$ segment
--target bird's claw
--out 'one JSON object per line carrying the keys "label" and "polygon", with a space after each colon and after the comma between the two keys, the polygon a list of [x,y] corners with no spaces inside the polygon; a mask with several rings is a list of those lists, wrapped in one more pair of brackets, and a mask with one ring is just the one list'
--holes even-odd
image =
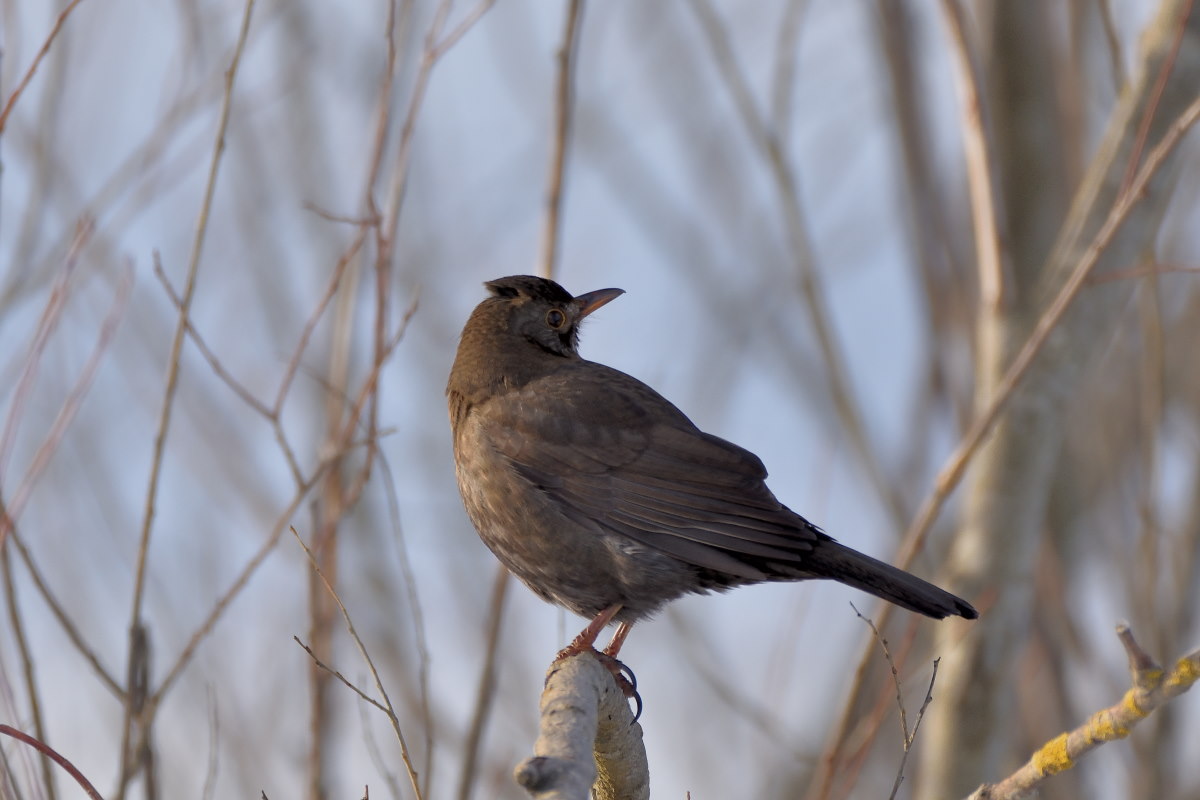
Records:
{"label": "bird's claw", "polygon": [[629,667],[623,663],[614,659],[615,662],[618,667],[620,677],[622,677],[628,682],[633,693],[636,694],[637,686],[637,680],[635,675]]}
{"label": "bird's claw", "polygon": [[616,683],[625,697],[634,701],[635,710],[633,722],[638,722],[644,708],[643,700],[637,690],[637,680],[636,676],[629,667],[615,657],[591,647],[578,647],[573,643],[559,652],[555,659],[555,663],[559,662],[583,652],[590,652],[612,675]]}
{"label": "bird's claw", "polygon": [[610,672],[613,676],[615,681],[625,697],[634,701],[635,709],[633,723],[637,722],[641,715],[644,707],[642,699],[637,690],[637,680],[635,675],[629,667],[614,657],[604,652],[595,651],[595,656]]}

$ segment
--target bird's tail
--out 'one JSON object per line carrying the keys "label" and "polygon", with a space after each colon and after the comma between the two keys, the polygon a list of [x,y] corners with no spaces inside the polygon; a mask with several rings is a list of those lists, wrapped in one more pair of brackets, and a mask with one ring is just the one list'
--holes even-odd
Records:
{"label": "bird's tail", "polygon": [[953,615],[975,620],[979,614],[970,603],[934,585],[900,569],[844,546],[831,539],[822,537],[813,551],[805,556],[805,566],[823,577],[831,578],[913,611],[938,619]]}

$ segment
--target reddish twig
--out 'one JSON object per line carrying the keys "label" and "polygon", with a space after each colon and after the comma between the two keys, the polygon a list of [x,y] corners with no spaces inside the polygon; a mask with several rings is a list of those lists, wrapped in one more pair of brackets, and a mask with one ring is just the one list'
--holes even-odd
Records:
{"label": "reddish twig", "polygon": [[33,747],[41,753],[52,759],[71,775],[92,800],[104,800],[101,795],[86,778],[70,761],[48,745],[36,738],[5,724],[0,724],[0,733],[8,735]]}

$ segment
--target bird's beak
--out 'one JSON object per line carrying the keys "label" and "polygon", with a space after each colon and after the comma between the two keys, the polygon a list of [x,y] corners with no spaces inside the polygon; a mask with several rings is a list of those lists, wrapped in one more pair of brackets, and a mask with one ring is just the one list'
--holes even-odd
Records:
{"label": "bird's beak", "polygon": [[579,306],[579,319],[584,318],[599,308],[623,294],[625,290],[614,288],[609,288],[589,292],[576,296],[573,301]]}

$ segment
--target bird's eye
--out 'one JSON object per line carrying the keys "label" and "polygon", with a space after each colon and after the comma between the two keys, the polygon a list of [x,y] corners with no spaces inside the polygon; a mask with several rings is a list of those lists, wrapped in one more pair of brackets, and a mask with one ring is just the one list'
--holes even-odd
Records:
{"label": "bird's eye", "polygon": [[562,328],[566,321],[566,315],[560,310],[555,308],[548,311],[546,317],[546,322],[549,327],[556,330]]}

